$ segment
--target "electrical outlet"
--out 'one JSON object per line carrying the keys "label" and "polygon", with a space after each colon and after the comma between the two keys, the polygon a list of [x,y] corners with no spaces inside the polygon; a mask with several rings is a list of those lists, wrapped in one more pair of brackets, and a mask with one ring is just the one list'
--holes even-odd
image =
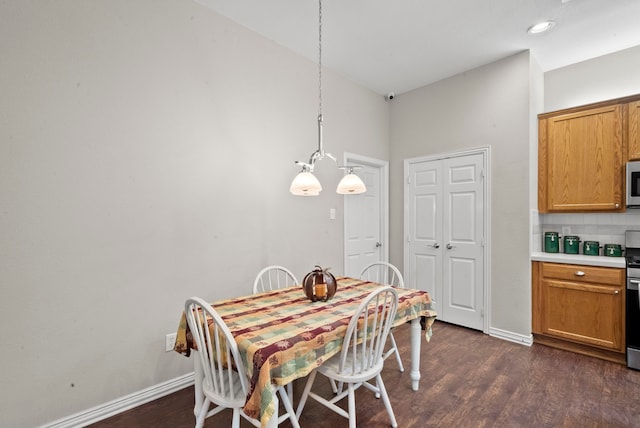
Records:
{"label": "electrical outlet", "polygon": [[562,229],[562,235],[565,236],[566,236],[571,234],[571,230],[570,226],[563,226]]}
{"label": "electrical outlet", "polygon": [[176,333],[170,333],[172,334],[167,334],[165,340],[165,351],[168,352],[172,351],[175,345],[176,339]]}

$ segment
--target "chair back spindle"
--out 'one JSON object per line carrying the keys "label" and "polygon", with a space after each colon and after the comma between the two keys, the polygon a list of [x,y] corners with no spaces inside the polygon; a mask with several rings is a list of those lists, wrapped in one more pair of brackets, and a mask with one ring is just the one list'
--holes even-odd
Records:
{"label": "chair back spindle", "polygon": [[[362,303],[349,323],[342,348],[339,372],[348,370],[353,374],[361,374],[375,369],[384,362],[382,357],[384,346],[396,314],[398,302],[397,292],[391,287],[385,287],[373,293]],[[346,367],[349,362],[352,367]]]}
{"label": "chair back spindle", "polygon": [[379,262],[375,262],[365,267],[360,275],[361,279],[401,288],[404,288],[404,281],[402,275],[396,266],[386,262],[380,261]]}
{"label": "chair back spindle", "polygon": [[277,265],[273,265],[264,268],[258,273],[254,282],[253,291],[254,293],[273,290],[300,284],[294,274],[288,269],[282,266]]}

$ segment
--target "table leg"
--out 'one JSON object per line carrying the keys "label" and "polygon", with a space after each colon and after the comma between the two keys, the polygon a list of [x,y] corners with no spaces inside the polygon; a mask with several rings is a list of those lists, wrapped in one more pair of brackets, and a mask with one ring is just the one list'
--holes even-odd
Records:
{"label": "table leg", "polygon": [[411,335],[411,371],[410,375],[412,380],[412,390],[417,391],[419,387],[420,373],[420,354],[422,330],[419,317],[412,320],[410,325],[411,329],[410,333]]}

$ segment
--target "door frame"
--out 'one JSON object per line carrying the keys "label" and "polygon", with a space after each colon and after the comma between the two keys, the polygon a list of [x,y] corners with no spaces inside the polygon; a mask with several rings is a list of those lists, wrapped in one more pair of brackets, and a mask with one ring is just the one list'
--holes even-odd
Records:
{"label": "door frame", "polygon": [[408,224],[409,226],[409,209],[408,205],[409,195],[409,187],[407,181],[408,171],[411,164],[477,154],[483,154],[485,162],[483,181],[484,191],[484,222],[483,226],[485,230],[483,260],[484,302],[483,333],[488,334],[491,323],[491,312],[490,308],[491,296],[491,273],[490,269],[491,263],[491,153],[491,146],[481,146],[481,147],[451,152],[405,159],[403,176],[404,178],[404,214],[403,218],[404,234],[404,252],[403,268],[406,273],[407,268],[409,245],[408,239],[409,235]]}
{"label": "door frame", "polygon": [[[365,165],[378,169],[380,173],[380,229],[380,238],[382,242],[382,261],[389,261],[389,162],[371,157],[345,152],[343,157],[344,165],[349,165],[353,164],[360,165]],[[348,223],[346,205],[343,199],[343,271],[345,271],[347,263],[347,244],[346,240]],[[345,198],[350,196],[345,195]]]}

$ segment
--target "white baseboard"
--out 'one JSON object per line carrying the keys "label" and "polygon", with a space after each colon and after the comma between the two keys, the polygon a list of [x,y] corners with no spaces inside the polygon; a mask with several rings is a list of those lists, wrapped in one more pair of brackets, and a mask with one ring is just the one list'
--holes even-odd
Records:
{"label": "white baseboard", "polygon": [[97,406],[75,414],[44,425],[40,428],[74,428],[83,427],[123,412],[130,409],[160,398],[190,386],[194,384],[194,373],[190,373],[162,383]]}
{"label": "white baseboard", "polygon": [[533,335],[523,335],[495,328],[489,328],[489,335],[497,338],[528,346],[531,346],[533,343]]}

